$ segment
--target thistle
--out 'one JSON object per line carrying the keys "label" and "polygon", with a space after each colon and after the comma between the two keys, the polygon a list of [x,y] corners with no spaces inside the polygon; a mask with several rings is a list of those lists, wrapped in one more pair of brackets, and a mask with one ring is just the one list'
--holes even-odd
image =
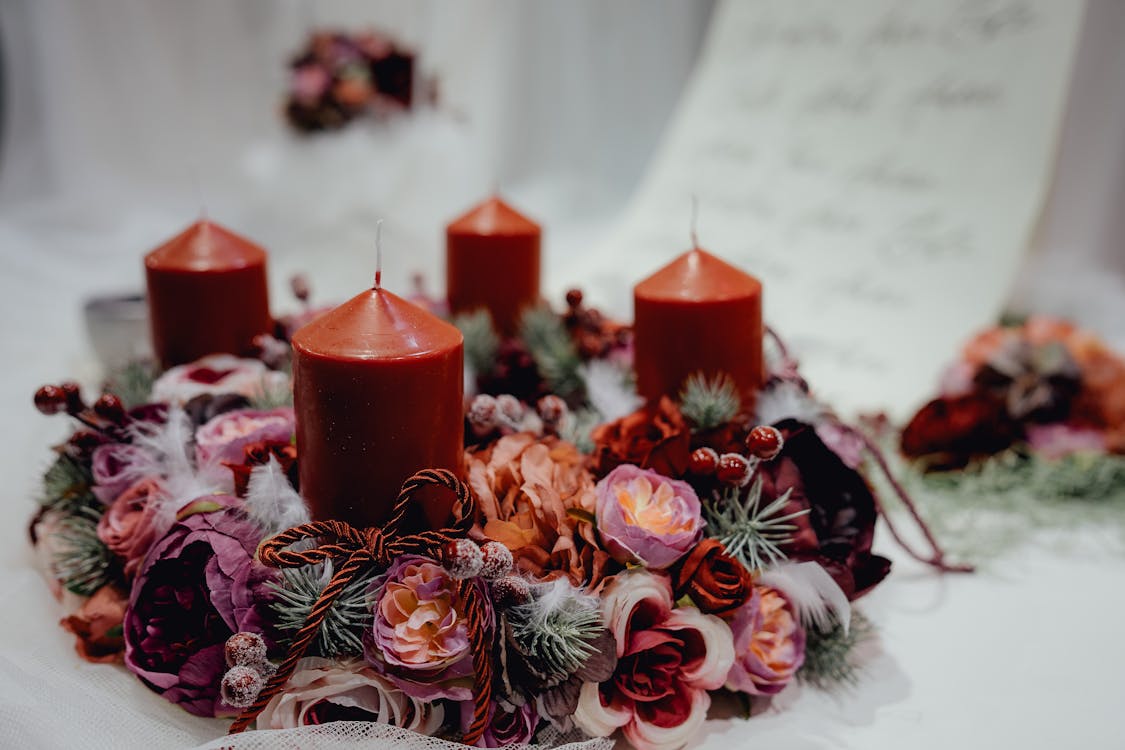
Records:
{"label": "thistle", "polygon": [[829,690],[845,686],[855,686],[858,682],[860,667],[855,660],[855,648],[872,637],[876,631],[871,622],[858,611],[853,610],[849,628],[845,629],[838,621],[834,621],[828,628],[824,629],[814,625],[806,628],[806,647],[804,664],[797,674],[798,679],[802,682],[824,690]]}
{"label": "thistle", "polygon": [[761,507],[762,478],[758,476],[747,491],[745,499],[741,498],[739,488],[731,488],[703,504],[703,510],[710,536],[720,540],[729,554],[737,558],[752,573],[760,572],[769,566],[785,560],[786,556],[780,548],[792,541],[792,535],[798,527],[790,521],[808,513],[808,509],[781,515],[791,493],[789,489],[764,507]]}
{"label": "thistle", "polygon": [[69,455],[61,454],[45,472],[43,478],[43,493],[40,499],[40,505],[69,516],[93,504],[95,500],[90,490],[93,480],[88,468]]}
{"label": "thistle", "polygon": [[579,370],[581,362],[578,352],[561,319],[546,306],[527,310],[521,319],[520,334],[540,373],[554,392],[565,399],[580,394],[583,387],[583,381]]}
{"label": "thistle", "polygon": [[602,620],[597,598],[585,595],[575,589],[563,578],[539,588],[529,603],[510,608],[507,613],[514,641],[527,658],[533,660],[538,672],[552,679],[563,680],[574,674],[598,651],[594,643],[605,630]]}
{"label": "thistle", "polygon": [[97,534],[97,526],[101,515],[95,511],[87,508],[66,517],[60,521],[55,541],[57,545],[53,560],[53,572],[67,590],[81,596],[90,596],[109,581],[113,574],[113,555]]}
{"label": "thistle", "polygon": [[720,374],[713,379],[708,379],[702,372],[691,375],[686,381],[680,396],[682,414],[693,422],[697,430],[705,431],[718,427],[731,421],[737,416],[741,405],[740,398],[733,381],[726,374]]}
{"label": "thistle", "polygon": [[[365,594],[371,577],[361,574],[344,588],[327,613],[311,648],[315,653],[328,658],[334,658],[360,654],[364,650],[360,633],[372,624],[373,616]],[[279,582],[269,584],[276,597],[270,606],[276,614],[276,623],[279,629],[292,635],[304,626],[310,612],[334,573],[331,564],[327,563],[292,569],[284,569]]]}
{"label": "thistle", "polygon": [[494,329],[491,317],[487,310],[482,309],[469,313],[461,314],[454,317],[451,323],[461,331],[464,341],[464,348],[466,361],[476,375],[486,375],[492,371],[500,344],[500,340]]}

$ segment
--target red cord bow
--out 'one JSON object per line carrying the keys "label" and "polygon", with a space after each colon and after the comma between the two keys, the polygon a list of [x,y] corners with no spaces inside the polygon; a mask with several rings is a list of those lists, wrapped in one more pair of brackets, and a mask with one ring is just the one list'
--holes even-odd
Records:
{"label": "red cord bow", "polygon": [[[418,472],[404,483],[390,517],[382,527],[359,529],[340,521],[311,522],[287,530],[263,542],[258,549],[258,559],[266,565],[278,568],[296,568],[328,561],[338,564],[331,579],[310,611],[305,623],[295,635],[285,658],[253,704],[244,710],[229,729],[230,734],[240,733],[248,728],[265,706],[285,685],[317,635],[327,614],[340,594],[362,570],[371,565],[386,568],[398,557],[409,553],[438,558],[444,545],[456,538],[465,536],[475,519],[475,501],[468,487],[449,470],[429,469]],[[474,744],[486,729],[491,698],[492,666],[485,607],[479,587],[470,580],[461,580],[458,593],[465,606],[474,666],[474,719],[464,737],[465,744]],[[428,484],[444,487],[456,493],[453,525],[444,529],[400,535],[398,531],[414,493]],[[292,549],[292,545],[305,540],[320,540],[316,546],[300,551]]]}

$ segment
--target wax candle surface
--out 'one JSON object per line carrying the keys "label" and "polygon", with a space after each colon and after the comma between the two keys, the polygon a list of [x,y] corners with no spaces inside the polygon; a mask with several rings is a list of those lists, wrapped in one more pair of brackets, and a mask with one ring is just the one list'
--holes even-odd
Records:
{"label": "wax candle surface", "polygon": [[751,409],[764,379],[762,351],[762,287],[757,279],[703,250],[697,248],[685,253],[634,287],[635,317],[634,344],[638,393],[649,400],[658,400],[661,395],[678,396],[686,379],[695,372],[702,372],[711,378],[723,372],[732,378],[739,390],[745,411]]}
{"label": "wax candle surface", "polygon": [[521,312],[539,303],[541,229],[539,225],[522,215],[498,197],[493,196],[447,226],[446,271],[447,295],[451,311],[456,314],[482,308],[489,310],[498,331],[507,337],[517,333]]}
{"label": "wax candle surface", "polygon": [[[388,516],[403,482],[418,470],[437,467],[461,472],[463,449],[463,339],[458,329],[386,290],[371,288],[302,327],[293,337],[293,370],[300,488],[316,520],[337,519],[362,527],[377,525]],[[435,500],[422,509],[431,528],[446,522],[450,506]]]}
{"label": "wax candle surface", "polygon": [[273,325],[269,310],[266,269],[266,252],[259,246],[212,222],[200,221],[145,256],[146,277],[151,330],[154,352],[164,367],[190,362],[210,353],[251,354],[254,349],[252,341],[257,335],[272,332]]}

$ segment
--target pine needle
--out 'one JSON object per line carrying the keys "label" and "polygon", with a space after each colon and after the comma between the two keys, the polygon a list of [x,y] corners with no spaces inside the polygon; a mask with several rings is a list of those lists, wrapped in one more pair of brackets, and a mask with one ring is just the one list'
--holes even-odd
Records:
{"label": "pine needle", "polygon": [[876,633],[873,624],[860,612],[853,610],[849,629],[837,621],[825,629],[814,625],[806,628],[806,642],[805,661],[796,676],[801,682],[828,691],[857,686],[862,668],[856,658],[856,647],[869,640]]}
{"label": "pine needle", "polygon": [[681,411],[694,425],[697,430],[704,431],[716,428],[733,420],[739,412],[741,404],[737,389],[733,381],[725,374],[720,374],[712,379],[700,372],[692,375],[688,378],[681,393]]}
{"label": "pine needle", "polygon": [[528,309],[522,316],[520,326],[520,336],[536,364],[540,374],[547,382],[553,392],[566,400],[582,394],[583,382],[580,372],[581,361],[576,348],[560,317],[547,307]]}
{"label": "pine needle", "polygon": [[809,509],[781,515],[791,493],[790,489],[761,508],[762,479],[758,476],[746,492],[745,498],[740,497],[742,490],[734,488],[703,503],[703,509],[709,536],[721,540],[729,554],[739,560],[752,574],[787,559],[781,548],[792,541],[792,535],[798,528],[791,521],[808,513]]}
{"label": "pine needle", "polygon": [[[362,633],[373,622],[373,615],[366,594],[372,578],[368,575],[360,575],[346,586],[327,613],[311,649],[317,655],[332,658],[358,655],[363,653]],[[332,566],[328,563],[283,570],[280,582],[269,584],[275,593],[275,599],[271,606],[276,615],[276,626],[290,637],[303,627],[312,608],[332,576]]]}
{"label": "pine needle", "polygon": [[90,596],[109,581],[112,576],[113,555],[96,533],[100,514],[88,508],[63,519],[55,533],[57,546],[53,561],[53,572],[67,590],[82,596]]}
{"label": "pine needle", "polygon": [[474,373],[479,376],[491,373],[496,363],[496,357],[500,344],[500,339],[494,328],[491,316],[485,308],[473,312],[457,315],[452,320],[453,325],[460,330],[464,339],[464,349],[466,361]]}
{"label": "pine needle", "polygon": [[70,515],[82,509],[98,503],[90,490],[93,480],[88,468],[68,455],[62,453],[44,474],[42,494],[40,498],[40,505],[66,515]]}
{"label": "pine needle", "polygon": [[597,598],[582,594],[562,578],[541,588],[531,602],[511,608],[507,614],[514,638],[523,652],[534,658],[537,667],[546,674],[558,679],[564,679],[577,672],[596,651],[594,642],[604,630]]}
{"label": "pine needle", "polygon": [[132,408],[150,402],[153,384],[158,376],[157,368],[153,362],[148,360],[140,360],[131,362],[111,373],[107,379],[104,390],[109,393],[117,395],[122,401],[126,408]]}

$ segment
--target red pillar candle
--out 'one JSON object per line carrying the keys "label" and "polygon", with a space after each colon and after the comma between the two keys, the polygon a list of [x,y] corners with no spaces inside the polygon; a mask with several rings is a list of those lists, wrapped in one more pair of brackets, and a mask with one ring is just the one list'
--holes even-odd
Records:
{"label": "red pillar candle", "polygon": [[636,372],[638,392],[649,401],[657,400],[663,395],[677,397],[689,375],[700,372],[712,378],[722,373],[731,377],[738,388],[745,409],[750,409],[764,380],[763,354],[762,287],[757,279],[703,250],[696,248],[682,255],[634,287],[635,320],[634,339]]}
{"label": "red pillar candle", "polygon": [[[374,526],[387,518],[404,480],[423,468],[443,468],[461,472],[463,451],[463,337],[455,327],[382,288],[372,288],[307,324],[293,335],[293,374],[300,489],[316,520],[337,519],[361,527]],[[423,509],[432,528],[447,520],[449,505],[438,502],[435,494]]]}
{"label": "red pillar candle", "polygon": [[541,228],[523,215],[495,195],[446,226],[446,287],[450,309],[455,314],[485,308],[490,312],[496,329],[504,336],[517,334],[521,314],[526,308],[535,306],[539,301]]}
{"label": "red pillar candle", "polygon": [[214,223],[203,219],[145,256],[147,291],[154,353],[165,368],[185,363],[213,353],[252,354],[254,337],[272,331],[273,325],[269,310],[266,271],[266,252],[259,246]]}

